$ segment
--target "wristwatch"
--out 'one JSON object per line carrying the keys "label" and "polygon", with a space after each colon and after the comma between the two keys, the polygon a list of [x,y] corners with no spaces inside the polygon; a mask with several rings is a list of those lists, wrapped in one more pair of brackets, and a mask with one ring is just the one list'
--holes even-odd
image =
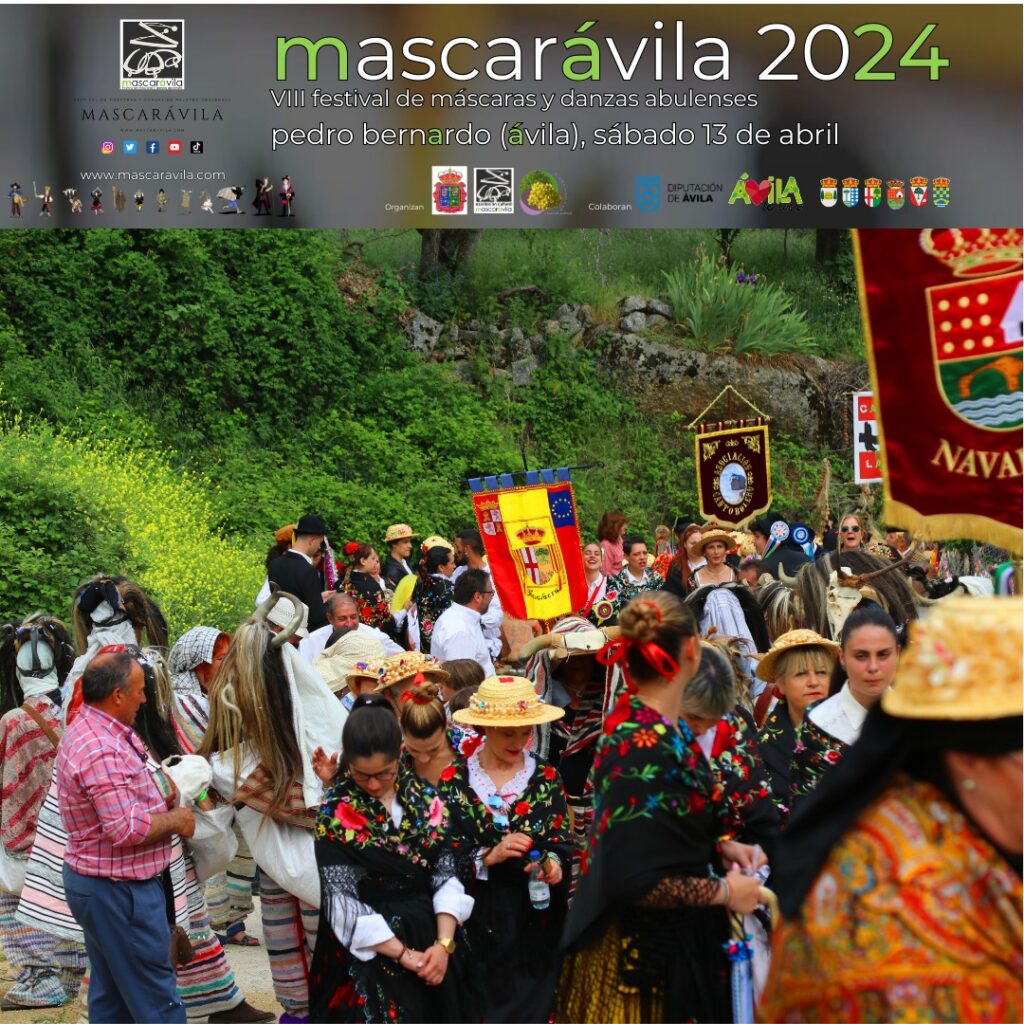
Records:
{"label": "wristwatch", "polygon": [[456,949],[456,944],[453,938],[446,939],[438,937],[435,942],[445,950],[449,955],[453,955]]}

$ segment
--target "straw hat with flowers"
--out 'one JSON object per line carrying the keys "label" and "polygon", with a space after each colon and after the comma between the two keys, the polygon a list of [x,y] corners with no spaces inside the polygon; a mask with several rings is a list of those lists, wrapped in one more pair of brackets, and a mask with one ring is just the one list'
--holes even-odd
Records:
{"label": "straw hat with flowers", "polygon": [[377,689],[381,690],[407,682],[417,682],[416,676],[422,676],[422,682],[444,683],[450,678],[449,674],[443,669],[437,659],[431,655],[419,652],[411,651],[398,653],[385,658],[377,663]]}
{"label": "straw hat with flowers", "polygon": [[413,538],[417,536],[408,524],[399,523],[390,525],[387,529],[385,534],[384,541],[389,544],[401,540]]}
{"label": "straw hat with flowers", "polygon": [[932,606],[926,617],[911,623],[909,642],[901,658],[893,687],[882,696],[882,706],[889,715],[901,718],[960,721],[972,721],[1021,716],[1023,708],[1021,666],[1024,655],[1024,634],[1022,630],[1023,599],[947,598]]}
{"label": "straw hat with flowers", "polygon": [[454,547],[452,543],[440,535],[431,535],[424,540],[421,546],[422,551],[425,555],[432,547],[443,547],[454,551]]}
{"label": "straw hat with flowers", "polygon": [[831,653],[834,657],[838,656],[839,644],[832,641],[809,629],[796,629],[784,633],[778,637],[769,651],[759,662],[756,675],[770,684],[775,682],[778,674],[777,668],[779,660],[789,651],[804,648],[821,648]]}
{"label": "straw hat with flowers", "polygon": [[473,726],[512,727],[544,724],[562,718],[564,714],[563,709],[544,703],[537,695],[529,680],[520,676],[493,676],[484,680],[470,700],[468,707],[454,713],[452,717],[457,724]]}

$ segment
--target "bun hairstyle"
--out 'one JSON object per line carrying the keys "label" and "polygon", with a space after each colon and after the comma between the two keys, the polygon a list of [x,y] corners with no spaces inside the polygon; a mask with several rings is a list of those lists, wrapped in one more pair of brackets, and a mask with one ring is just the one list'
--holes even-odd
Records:
{"label": "bun hairstyle", "polygon": [[401,753],[402,734],[394,709],[385,696],[375,692],[357,697],[343,729],[342,738],[342,755],[339,761],[339,768],[347,768],[350,760],[354,758],[359,759],[383,755],[396,761]]}
{"label": "bun hairstyle", "polygon": [[399,706],[399,721],[403,734],[422,740],[428,739],[446,727],[447,721],[444,707],[438,696],[439,689],[436,684],[425,683],[414,686],[402,695]]}
{"label": "bun hairstyle", "polygon": [[618,619],[622,637],[631,642],[626,662],[630,677],[639,682],[649,682],[660,678],[659,674],[639,649],[640,645],[652,643],[673,659],[678,661],[681,646],[686,639],[697,635],[697,625],[691,610],[675,596],[663,591],[653,591],[631,601],[620,613]]}

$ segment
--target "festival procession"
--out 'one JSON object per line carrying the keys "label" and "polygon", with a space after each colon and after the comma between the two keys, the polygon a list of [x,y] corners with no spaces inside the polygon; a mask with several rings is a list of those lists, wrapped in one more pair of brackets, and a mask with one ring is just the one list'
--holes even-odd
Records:
{"label": "festival procession", "polygon": [[[727,385],[693,422],[697,504],[650,523],[611,506],[587,522],[574,493],[585,467],[494,468],[465,482],[463,528],[450,534],[413,515],[352,537],[344,508],[295,507],[290,521],[265,523],[266,579],[233,629],[165,616],[157,596],[115,564],[84,566],[58,607],[26,606],[3,627],[0,660],[0,937],[5,966],[2,1005],[12,1019],[114,1022],[697,1022],[1020,1021],[1022,1017],[1022,756],[1021,233],[1017,228],[933,232],[926,249],[914,232],[859,232],[856,261],[872,387],[852,400],[870,412],[877,444],[861,468],[878,474],[843,508],[778,509],[773,493],[772,423],[758,394]],[[977,332],[966,313],[1007,311]]]}

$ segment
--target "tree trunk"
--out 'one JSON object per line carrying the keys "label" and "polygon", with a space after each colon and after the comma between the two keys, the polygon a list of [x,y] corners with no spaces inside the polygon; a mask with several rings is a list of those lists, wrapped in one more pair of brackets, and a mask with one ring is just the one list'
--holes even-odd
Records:
{"label": "tree trunk", "polygon": [[454,275],[463,269],[474,249],[480,234],[480,230],[460,229],[419,229],[421,236],[421,248],[418,275],[421,281],[434,277],[443,271],[449,275]]}
{"label": "tree trunk", "polygon": [[734,240],[740,229],[719,229],[716,233],[717,242],[720,252],[720,258],[724,262],[725,266],[731,268],[732,264],[732,256],[731,251]]}
{"label": "tree trunk", "polygon": [[815,262],[819,265],[834,264],[838,257],[844,231],[840,229],[820,229],[815,230]]}

